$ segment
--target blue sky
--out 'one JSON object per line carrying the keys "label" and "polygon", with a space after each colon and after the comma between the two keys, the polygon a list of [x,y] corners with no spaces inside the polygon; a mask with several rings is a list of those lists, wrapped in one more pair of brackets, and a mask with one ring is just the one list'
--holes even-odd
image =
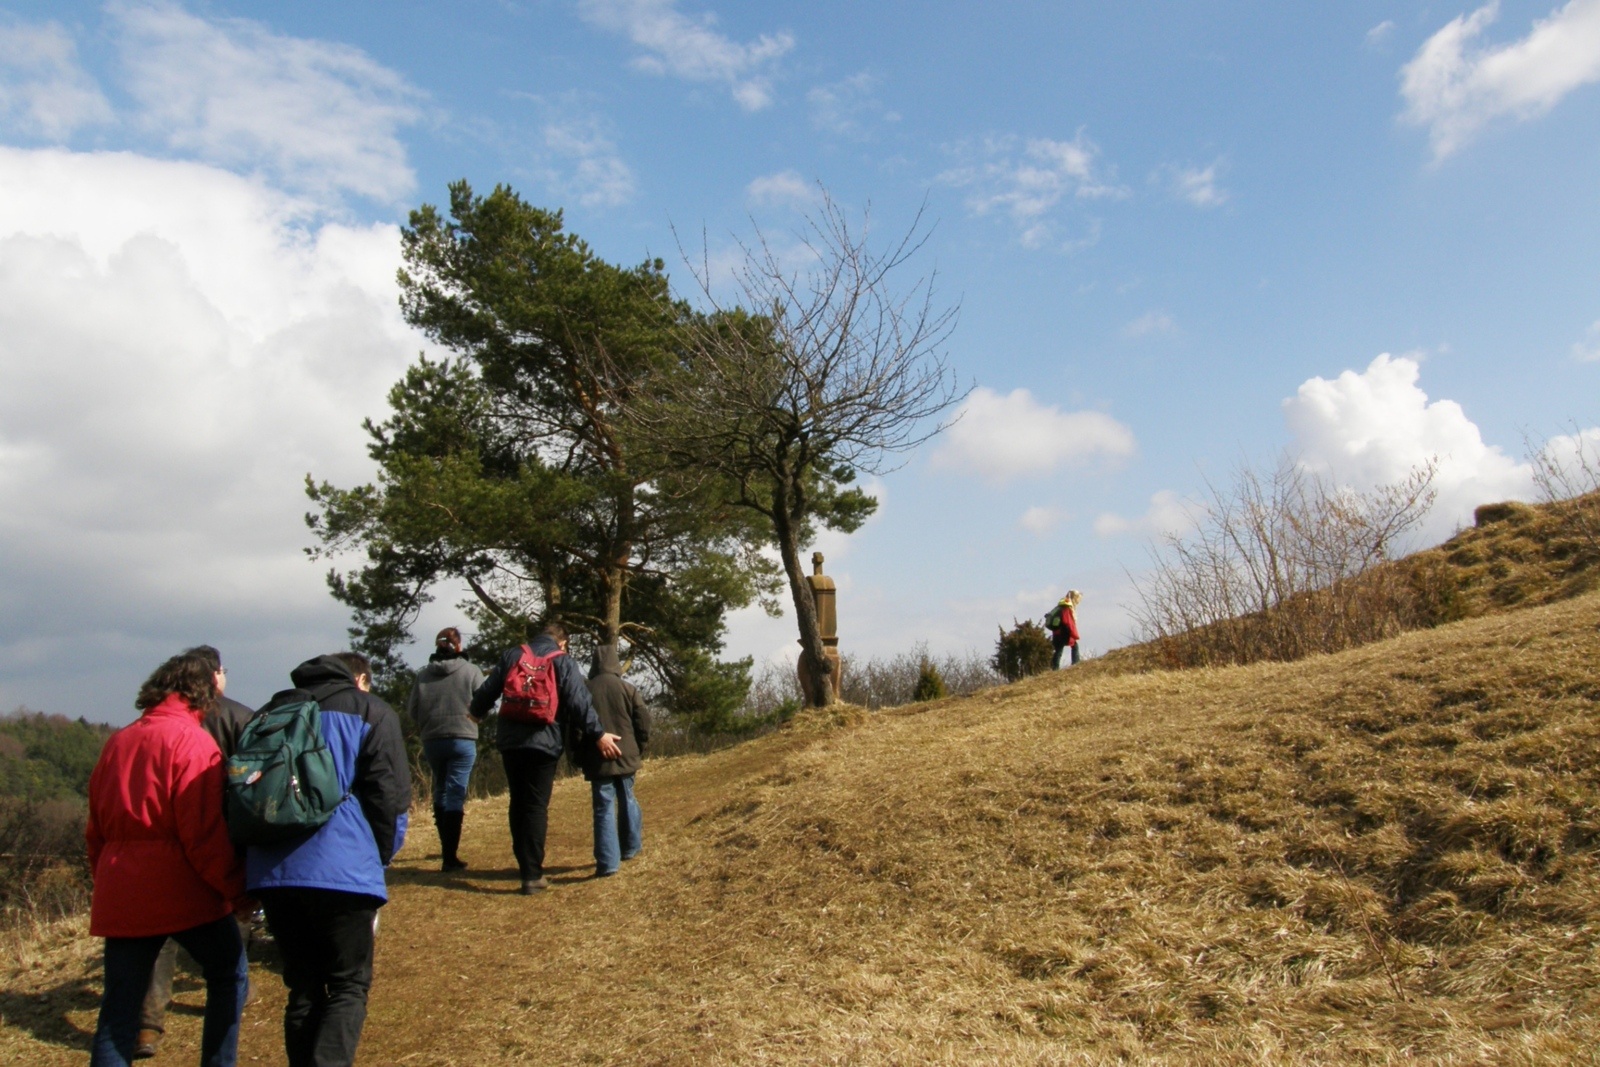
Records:
{"label": "blue sky", "polygon": [[[877,482],[881,512],[856,536],[822,540],[841,588],[842,647],[861,654],[989,649],[998,623],[1041,614],[1068,585],[1082,589],[1085,644],[1099,652],[1130,638],[1127,608],[1152,535],[1181,526],[1208,479],[1284,448],[1344,483],[1369,486],[1438,456],[1440,497],[1425,538],[1443,539],[1481,502],[1533,493],[1522,442],[1595,425],[1600,343],[1600,3],[1120,4],[772,4],[655,0],[459,3],[0,3],[0,703],[124,721],[138,680],[173,649],[202,640],[222,646],[236,696],[259,703],[299,659],[341,644],[345,619],[303,553],[304,473],[349,484],[369,476],[359,424],[425,343],[404,327],[393,300],[399,222],[453,179],[510,183],[618,262],[663,255],[686,284],[675,232],[722,264],[757,226],[784,243],[822,185],[887,240],[925,207],[933,229],[922,262],[961,315],[947,354],[972,393],[961,423]],[[794,650],[792,624],[748,611],[733,616],[728,652],[778,661]],[[422,628],[455,621],[454,590],[443,590]]]}

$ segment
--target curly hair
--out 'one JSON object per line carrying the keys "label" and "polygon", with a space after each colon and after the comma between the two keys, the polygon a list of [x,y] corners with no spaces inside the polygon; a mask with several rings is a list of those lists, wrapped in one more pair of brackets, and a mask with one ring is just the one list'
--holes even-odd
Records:
{"label": "curly hair", "polygon": [[214,669],[205,657],[192,653],[183,653],[172,657],[157,668],[142,685],[135,701],[135,707],[142,712],[158,705],[170,695],[178,695],[191,707],[205,715],[213,714],[218,703]]}

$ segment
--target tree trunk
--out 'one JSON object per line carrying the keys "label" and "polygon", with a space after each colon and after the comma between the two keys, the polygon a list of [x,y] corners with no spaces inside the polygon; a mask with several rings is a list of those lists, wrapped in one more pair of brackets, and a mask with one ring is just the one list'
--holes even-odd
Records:
{"label": "tree trunk", "polygon": [[781,483],[775,490],[773,516],[776,537],[783,565],[788,578],[796,611],[804,668],[809,669],[813,683],[810,691],[820,698],[819,706],[827,706],[836,700],[830,666],[820,632],[814,596],[805,574],[800,556],[797,525],[792,521],[789,510],[790,494]]}

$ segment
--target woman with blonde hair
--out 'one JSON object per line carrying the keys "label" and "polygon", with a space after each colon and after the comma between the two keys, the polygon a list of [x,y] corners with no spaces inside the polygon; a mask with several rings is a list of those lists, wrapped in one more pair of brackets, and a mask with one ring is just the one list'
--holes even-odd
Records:
{"label": "woman with blonde hair", "polygon": [[142,716],[108,738],[90,778],[86,842],[94,879],[90,921],[90,935],[104,937],[104,993],[91,1051],[91,1067],[123,1067],[134,1058],[140,1012],[157,956],[170,936],[200,963],[207,990],[201,1047],[203,1067],[232,1067],[236,1063],[239,1023],[247,989],[248,965],[234,913],[254,907],[246,900],[242,864],[229,839],[223,811],[225,772],[219,745],[201,725],[204,717],[215,713],[218,694],[212,664],[196,654],[183,654],[165,661],[143,684],[134,703]]}
{"label": "woman with blonde hair", "polygon": [[1070,665],[1079,664],[1079,634],[1074,611],[1082,596],[1078,590],[1069,590],[1046,617],[1046,624],[1052,635],[1053,656],[1051,670],[1059,669],[1063,650],[1070,647]]}

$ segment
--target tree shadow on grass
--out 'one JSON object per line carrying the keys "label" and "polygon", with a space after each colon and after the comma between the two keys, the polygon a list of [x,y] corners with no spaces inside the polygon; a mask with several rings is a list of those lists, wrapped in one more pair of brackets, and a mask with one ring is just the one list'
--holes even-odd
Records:
{"label": "tree shadow on grass", "polygon": [[100,1003],[102,989],[98,969],[79,978],[69,979],[49,989],[35,993],[28,993],[0,990],[0,1019],[6,1026],[25,1031],[39,1042],[88,1053],[91,1047],[93,1032],[79,1028],[69,1016],[77,1012],[96,1012]]}
{"label": "tree shadow on grass", "polygon": [[[498,869],[469,869],[463,872],[446,873],[441,871],[390,867],[387,880],[394,885],[411,885],[450,889],[462,892],[492,895],[515,893],[520,889],[521,877],[517,867]],[[552,883],[564,885],[588,879],[588,866],[546,866],[545,874]],[[484,882],[496,883],[492,885],[479,884]]]}

